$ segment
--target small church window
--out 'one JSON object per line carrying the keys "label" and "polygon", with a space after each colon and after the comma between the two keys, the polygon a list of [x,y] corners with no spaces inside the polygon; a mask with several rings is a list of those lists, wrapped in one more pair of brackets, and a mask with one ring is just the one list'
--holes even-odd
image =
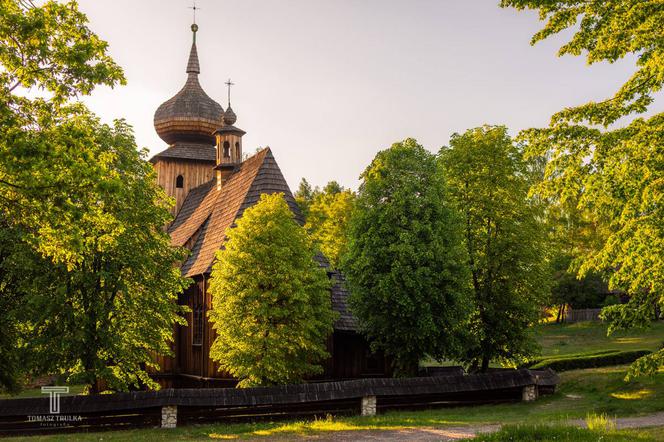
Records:
{"label": "small church window", "polygon": [[176,188],[183,188],[184,186],[184,179],[182,175],[178,175],[176,179]]}
{"label": "small church window", "polygon": [[224,158],[230,158],[230,143],[227,141],[224,142],[223,150],[223,154]]}
{"label": "small church window", "polygon": [[235,157],[238,159],[240,159],[241,155],[240,148],[240,144],[241,143],[237,142],[235,144]]}

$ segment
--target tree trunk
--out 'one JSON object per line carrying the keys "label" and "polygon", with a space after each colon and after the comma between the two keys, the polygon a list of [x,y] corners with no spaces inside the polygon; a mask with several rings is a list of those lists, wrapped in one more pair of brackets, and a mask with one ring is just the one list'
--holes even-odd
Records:
{"label": "tree trunk", "polygon": [[488,371],[490,360],[490,358],[486,356],[483,356],[482,358],[481,373],[485,373]]}

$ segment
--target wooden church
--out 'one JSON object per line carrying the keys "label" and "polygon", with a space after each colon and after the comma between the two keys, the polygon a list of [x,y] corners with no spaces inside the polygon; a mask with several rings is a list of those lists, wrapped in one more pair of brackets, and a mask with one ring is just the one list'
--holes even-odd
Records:
{"label": "wooden church", "polygon": [[[154,116],[154,125],[159,137],[168,144],[167,148],[152,158],[158,182],[176,202],[173,212],[175,219],[168,228],[173,245],[185,247],[191,252],[181,267],[182,273],[195,282],[179,298],[179,304],[190,306],[186,326],[175,326],[173,347],[174,357],[160,358],[161,371],[152,375],[165,387],[233,386],[236,382],[228,374],[221,372],[209,356],[209,350],[215,338],[213,329],[206,316],[211,304],[208,282],[216,251],[224,246],[225,233],[242,215],[245,209],[255,204],[263,193],[283,193],[297,221],[301,224],[305,221],[269,147],[247,158],[243,154],[242,137],[246,133],[235,125],[237,118],[229,102],[226,110],[206,94],[199,82],[200,68],[196,44],[197,25],[193,24],[193,41],[186,69],[187,79],[182,89],[158,108]],[[388,376],[389,367],[382,355],[372,354],[367,343],[358,333],[356,320],[347,308],[347,295],[342,274],[329,268],[322,256],[320,265],[326,267],[333,283],[330,295],[332,307],[338,314],[333,333],[327,340],[328,353],[332,356],[323,364],[325,372],[314,380]]]}

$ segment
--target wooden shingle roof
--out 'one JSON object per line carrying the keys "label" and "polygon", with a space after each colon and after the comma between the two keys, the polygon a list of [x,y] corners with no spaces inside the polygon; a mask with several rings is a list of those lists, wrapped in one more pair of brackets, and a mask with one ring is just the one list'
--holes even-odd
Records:
{"label": "wooden shingle roof", "polygon": [[198,77],[200,70],[195,40],[192,45],[186,71],[188,76],[185,85],[176,95],[159,106],[154,115],[154,125],[159,137],[169,144],[179,142],[193,142],[214,144],[215,139],[212,133],[220,126],[224,111],[221,105],[208,96],[200,85]]}
{"label": "wooden shingle roof", "polygon": [[[173,245],[181,246],[188,245],[192,253],[182,267],[182,271],[185,276],[191,276],[209,272],[215,257],[215,252],[221,248],[225,240],[225,233],[242,214],[245,209],[256,203],[262,193],[283,193],[298,222],[302,223],[303,219],[287,184],[269,148],[266,148],[242,163],[240,169],[231,176],[221,189],[217,190],[214,179],[192,190],[185,200],[176,218],[169,228]],[[191,244],[191,239],[196,235],[195,241]]]}
{"label": "wooden shingle roof", "polygon": [[[261,194],[283,193],[288,204],[297,222],[304,225],[304,219],[280,170],[270,149],[266,148],[243,162],[240,167],[218,191],[214,179],[190,191],[175,219],[168,229],[173,246],[186,246],[191,252],[181,268],[183,275],[190,277],[197,275],[209,273],[215,258],[216,251],[223,247],[227,229],[232,227],[245,210],[255,204],[259,199]],[[357,331],[357,321],[350,312],[347,306],[347,292],[343,275],[339,272],[330,270],[327,260],[322,255],[317,257],[320,265],[327,269],[333,284],[331,290],[331,300],[333,309],[339,315],[335,325],[336,330]]]}
{"label": "wooden shingle roof", "polygon": [[183,160],[202,161],[214,163],[216,162],[216,148],[214,145],[208,144],[185,142],[176,142],[163,151],[153,156],[150,161],[154,163],[159,159],[170,159]]}

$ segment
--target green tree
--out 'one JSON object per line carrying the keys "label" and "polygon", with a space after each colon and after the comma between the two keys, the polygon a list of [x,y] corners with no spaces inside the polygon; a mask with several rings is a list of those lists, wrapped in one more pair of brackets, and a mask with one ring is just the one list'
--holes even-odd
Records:
{"label": "green tree", "polygon": [[426,150],[413,139],[407,139],[379,153],[363,173],[355,209],[350,224],[348,251],[343,265],[351,290],[351,306],[360,321],[363,331],[376,349],[380,349],[393,358],[395,371],[399,375],[416,375],[420,359],[428,355],[439,359],[457,354],[461,329],[467,316],[469,279],[458,216],[450,204],[444,179],[435,156]]}
{"label": "green tree", "polygon": [[345,253],[347,246],[347,235],[348,227],[355,200],[355,194],[349,190],[344,190],[339,192],[330,193],[326,192],[320,194],[315,197],[309,209],[309,213],[305,227],[314,242],[330,263],[333,268],[339,268],[341,256]]}
{"label": "green tree", "polygon": [[[606,61],[613,62],[630,55],[636,57],[636,71],[612,97],[600,102],[590,102],[580,106],[567,108],[553,115],[549,127],[524,131],[521,136],[528,144],[528,154],[548,158],[544,181],[534,189],[545,196],[578,202],[577,207],[591,220],[606,220],[608,231],[605,241],[580,256],[579,275],[611,269],[610,287],[627,291],[631,297],[627,304],[612,306],[604,310],[604,317],[611,321],[609,332],[622,328],[647,325],[664,303],[664,148],[664,113],[659,113],[647,118],[635,118],[638,114],[646,112],[664,83],[664,41],[661,24],[664,20],[664,4],[658,0],[634,0],[615,2],[574,0],[563,2],[553,2],[545,0],[503,0],[500,5],[524,9],[536,9],[546,24],[531,40],[535,43],[568,28],[576,29],[571,40],[560,48],[559,54],[584,55],[589,63]],[[653,373],[664,364],[664,349],[639,360],[633,366],[628,377],[643,373]]]}
{"label": "green tree", "polygon": [[493,360],[513,365],[533,354],[537,346],[529,328],[539,319],[539,313],[548,296],[548,265],[545,246],[546,232],[538,217],[541,216],[540,205],[528,198],[529,172],[518,147],[512,142],[505,127],[484,126],[466,131],[463,135],[453,134],[449,146],[441,149],[441,159],[455,205],[462,214],[464,227],[464,243],[467,250],[472,280],[475,310],[469,327],[471,338],[464,351],[463,359],[475,369],[486,371]]}
{"label": "green tree", "polygon": [[329,290],[330,284],[325,271],[315,261],[315,251],[304,230],[296,222],[282,194],[263,194],[257,204],[245,211],[235,227],[227,232],[228,239],[223,250],[219,251],[212,271],[209,290],[212,295],[213,308],[209,316],[217,335],[209,355],[239,381],[238,387],[298,383],[307,375],[322,372],[322,367],[318,363],[328,355],[325,344],[327,336],[332,333],[333,315]]}
{"label": "green tree", "polygon": [[298,188],[294,195],[295,200],[303,215],[306,219],[309,214],[309,208],[313,202],[314,198],[319,192],[318,188],[314,189],[308,182],[305,178],[302,178]]}
{"label": "green tree", "polygon": [[323,189],[322,193],[328,195],[334,195],[340,193],[344,191],[344,187],[339,184],[338,182],[333,180],[333,181],[328,182],[324,188]]}
{"label": "green tree", "polygon": [[[20,368],[24,374],[62,372],[70,375],[71,381],[90,383],[93,392],[101,379],[112,389],[125,390],[131,386],[155,386],[145,370],[154,366],[154,354],[169,354],[173,325],[180,320],[175,296],[186,283],[173,263],[183,258],[182,252],[172,248],[163,227],[170,219],[168,209],[172,203],[156,184],[154,172],[145,158],[147,150],[138,152],[131,129],[122,120],[106,126],[73,98],[90,93],[97,84],[113,85],[125,82],[121,70],[106,53],[106,45],[87,26],[87,20],[74,3],[48,1],[38,6],[26,1],[4,0],[0,2],[0,167],[0,207],[2,214],[0,239],[13,238],[12,247],[1,246],[0,293],[12,295],[7,308],[0,313],[18,327],[13,328],[13,347],[0,344],[0,360],[27,361]],[[39,99],[23,92],[36,89],[43,91]]]}

